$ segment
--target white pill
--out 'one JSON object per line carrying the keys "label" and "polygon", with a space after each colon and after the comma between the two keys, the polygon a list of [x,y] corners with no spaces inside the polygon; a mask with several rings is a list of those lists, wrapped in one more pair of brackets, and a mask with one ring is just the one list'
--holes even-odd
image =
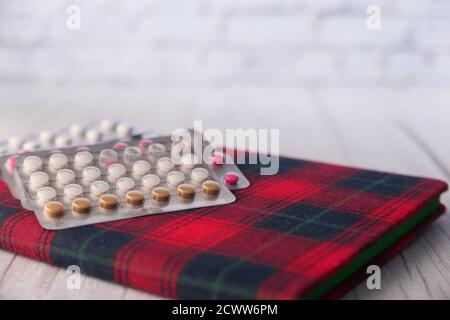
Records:
{"label": "white pill", "polygon": [[39,143],[35,141],[29,141],[25,143],[24,144],[22,148],[24,151],[33,152],[31,151],[36,151],[39,147]]}
{"label": "white pill", "polygon": [[119,157],[117,152],[115,150],[111,149],[106,149],[101,151],[99,157],[99,161],[102,166],[107,167],[117,162]]}
{"label": "white pill", "polygon": [[149,174],[145,176],[144,176],[142,180],[142,183],[145,189],[151,190],[152,189],[160,184],[160,177],[154,174]]}
{"label": "white pill", "polygon": [[40,131],[39,137],[39,141],[43,144],[49,144],[53,142],[55,138],[55,134],[53,132],[46,130],[41,132]]}
{"label": "white pill", "polygon": [[109,178],[117,180],[118,179],[122,178],[126,173],[126,169],[124,165],[120,164],[113,164],[108,168],[108,172]]}
{"label": "white pill", "polygon": [[188,168],[193,168],[195,165],[199,164],[199,159],[196,155],[192,154],[185,154],[181,159],[181,163],[183,167]]}
{"label": "white pill", "polygon": [[102,139],[102,134],[100,131],[94,130],[88,130],[86,134],[86,138],[89,144],[95,144],[101,141]]}
{"label": "white pill", "polygon": [[68,169],[61,169],[63,170],[59,170],[56,175],[56,180],[59,185],[64,186],[69,184],[73,184],[75,180],[75,174],[72,170]]}
{"label": "white pill", "polygon": [[8,142],[9,148],[13,151],[19,151],[21,150],[24,143],[24,141],[22,138],[16,137],[11,137]]}
{"label": "white pill", "polygon": [[121,193],[125,193],[129,191],[130,191],[136,187],[135,181],[132,179],[127,177],[123,177],[117,181],[117,190]]}
{"label": "white pill", "polygon": [[49,167],[54,170],[59,170],[67,167],[68,163],[68,159],[67,156],[61,153],[57,153],[52,155],[51,155],[49,159]]}
{"label": "white pill", "polygon": [[23,169],[26,174],[30,174],[34,172],[42,170],[43,162],[41,158],[37,156],[29,156],[25,158],[23,164]]}
{"label": "white pill", "polygon": [[148,151],[146,151],[150,154],[154,154],[158,155],[166,153],[167,151],[166,147],[162,144],[158,143],[153,143],[155,144],[151,144],[148,148]]}
{"label": "white pill", "polygon": [[97,167],[93,166],[89,166],[84,169],[82,173],[83,179],[88,182],[92,182],[97,180],[100,178],[101,174],[101,170]]}
{"label": "white pill", "polygon": [[148,161],[142,160],[138,160],[140,161],[136,161],[133,165],[133,167],[132,169],[134,174],[139,176],[143,176],[149,173],[151,169],[151,165]]}
{"label": "white pill", "polygon": [[74,166],[79,170],[89,166],[93,163],[93,154],[87,151],[81,151],[76,154],[74,160]]}
{"label": "white pill", "polygon": [[193,181],[201,183],[207,180],[209,176],[209,173],[207,169],[203,168],[195,168],[191,173],[191,178]]}
{"label": "white pill", "polygon": [[101,121],[100,126],[101,130],[104,132],[109,132],[107,133],[114,131],[116,124],[115,122],[109,119],[105,119]]}
{"label": "white pill", "polygon": [[40,188],[45,187],[49,185],[49,176],[44,172],[33,172],[35,173],[31,174],[29,182],[30,182],[30,189],[34,191],[38,190]]}
{"label": "white pill", "polygon": [[172,171],[167,175],[167,179],[168,183],[172,185],[177,186],[181,184],[185,181],[185,176],[182,172],[178,171]]}
{"label": "white pill", "polygon": [[68,184],[64,189],[64,196],[69,199],[74,199],[82,196],[83,192],[83,189],[80,185],[76,184]]}
{"label": "white pill", "polygon": [[38,190],[36,196],[37,194],[37,200],[40,205],[43,206],[47,203],[56,199],[57,194],[56,192],[53,188],[49,187],[43,187]]}
{"label": "white pill", "polygon": [[116,132],[119,138],[127,138],[132,136],[133,130],[131,127],[125,124],[118,124],[116,128]]}
{"label": "white pill", "polygon": [[59,136],[55,138],[55,145],[59,148],[65,148],[71,145],[72,141],[71,138],[70,138],[66,136]]}
{"label": "white pill", "polygon": [[72,124],[70,128],[70,135],[73,137],[78,138],[84,135],[85,129],[82,125],[78,124]]}
{"label": "white pill", "polygon": [[109,184],[107,182],[103,181],[94,181],[96,182],[92,183],[90,190],[91,193],[96,196],[100,196],[109,192],[110,188]]}
{"label": "white pill", "polygon": [[5,156],[3,155],[7,154],[7,150],[3,148],[1,148],[0,151],[0,156]]}
{"label": "white pill", "polygon": [[164,173],[170,172],[175,166],[175,165],[171,158],[165,157],[158,159],[157,166],[158,170],[159,170]]}

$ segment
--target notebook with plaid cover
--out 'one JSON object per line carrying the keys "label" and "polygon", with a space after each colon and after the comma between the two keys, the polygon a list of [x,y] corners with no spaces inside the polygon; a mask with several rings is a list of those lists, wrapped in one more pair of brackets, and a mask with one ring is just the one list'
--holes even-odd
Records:
{"label": "notebook with plaid cover", "polygon": [[2,248],[61,267],[78,265],[84,274],[119,283],[166,297],[184,299],[279,299],[320,298],[347,279],[365,264],[386,250],[422,222],[442,209],[438,197],[448,188],[444,182],[286,158],[281,158],[279,175],[273,176],[260,176],[258,165],[240,166],[252,184],[250,188],[236,191],[237,201],[230,205],[137,218],[59,231],[46,231],[41,228],[33,213],[22,209],[18,201],[13,199],[4,183],[0,182],[0,244]]}

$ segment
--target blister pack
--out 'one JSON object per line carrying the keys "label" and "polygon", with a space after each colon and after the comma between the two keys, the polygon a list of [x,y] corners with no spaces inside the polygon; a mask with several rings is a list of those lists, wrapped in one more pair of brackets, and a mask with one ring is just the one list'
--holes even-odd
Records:
{"label": "blister pack", "polygon": [[[32,152],[17,156],[12,175],[8,176],[7,183],[16,189],[23,207],[35,212],[40,224],[46,229],[57,230],[104,222],[149,215],[233,203],[236,199],[230,188],[245,188],[250,184],[238,168],[225,159],[223,154],[215,153],[205,162],[194,153],[195,139],[187,149],[184,142],[173,142],[173,136],[159,137],[142,136],[133,138],[123,139],[119,142],[102,143],[90,146],[65,148],[57,150]],[[202,140],[196,142],[203,145],[208,143]],[[183,150],[182,156],[173,156],[179,154],[179,150]]]}

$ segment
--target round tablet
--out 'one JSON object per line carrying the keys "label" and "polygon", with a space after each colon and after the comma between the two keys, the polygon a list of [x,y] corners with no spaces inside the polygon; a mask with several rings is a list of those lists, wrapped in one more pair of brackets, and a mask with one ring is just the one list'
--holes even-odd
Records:
{"label": "round tablet", "polygon": [[72,211],[79,214],[86,214],[90,212],[92,205],[91,201],[89,199],[85,198],[78,198],[72,201]]}
{"label": "round tablet", "polygon": [[136,161],[140,160],[142,157],[140,149],[137,147],[126,147],[124,151],[124,160],[129,163],[133,163]]}
{"label": "round tablet", "polygon": [[106,149],[101,151],[99,157],[99,161],[102,166],[107,167],[113,164],[118,162],[119,156],[118,158],[118,154],[115,150],[111,149]]}
{"label": "round tablet", "polygon": [[49,185],[49,176],[44,172],[35,172],[31,174],[29,182],[30,184],[30,190],[31,188],[34,192],[35,191],[40,188],[45,187]]}
{"label": "round tablet", "polygon": [[84,134],[85,130],[85,129],[82,125],[78,124],[74,124],[70,126],[70,133],[72,137],[76,137],[76,138],[80,137]]}
{"label": "round tablet", "polygon": [[143,193],[139,191],[133,190],[134,191],[129,191],[126,196],[126,203],[132,206],[139,206],[143,205],[145,201],[145,197]]}
{"label": "round tablet", "polygon": [[209,176],[209,172],[207,169],[203,168],[195,168],[191,173],[191,179],[195,182],[201,183],[207,180]]}
{"label": "round tablet", "polygon": [[54,201],[56,198],[57,194],[55,190],[53,188],[49,187],[43,187],[38,190],[36,196],[38,203],[43,206],[50,201]]}
{"label": "round tablet", "polygon": [[51,155],[49,159],[49,167],[54,170],[59,170],[67,167],[68,163],[68,159],[67,156],[61,153],[56,153],[52,155]]}
{"label": "round tablet", "polygon": [[72,141],[71,138],[70,138],[66,136],[59,136],[55,138],[55,145],[59,148],[64,148],[70,146]]}
{"label": "round tablet", "polygon": [[53,132],[46,130],[41,132],[40,131],[39,137],[39,141],[43,144],[49,144],[53,142],[55,138],[55,134]]}
{"label": "round tablet", "polygon": [[76,154],[74,160],[74,165],[77,169],[81,169],[90,166],[93,162],[93,154],[87,151],[81,151]]}
{"label": "round tablet", "polygon": [[182,184],[177,187],[177,196],[183,199],[190,199],[194,197],[195,195],[195,189],[192,185],[188,184]]}
{"label": "round tablet", "polygon": [[142,160],[141,160],[134,162],[132,170],[135,175],[139,176],[143,176],[149,173],[151,169],[151,165],[148,161]]}
{"label": "round tablet", "polygon": [[93,166],[90,166],[83,169],[82,175],[84,180],[88,182],[92,182],[97,180],[100,178],[101,174],[101,170],[97,167]]}
{"label": "round tablet", "polygon": [[121,178],[125,176],[126,172],[126,169],[124,165],[120,164],[112,164],[108,169],[108,175],[110,179],[116,180]]}
{"label": "round tablet", "polygon": [[41,158],[37,156],[29,156],[25,158],[23,164],[23,169],[26,174],[30,174],[37,171],[42,170],[43,162]]}
{"label": "round tablet", "polygon": [[178,171],[173,171],[169,173],[168,172],[167,179],[168,183],[172,185],[177,186],[184,182],[185,180],[185,176],[182,172]]}
{"label": "round tablet", "polygon": [[68,169],[62,169],[58,171],[56,175],[56,180],[59,185],[64,186],[69,184],[73,184],[75,180],[75,174],[72,170]]}
{"label": "round tablet", "polygon": [[45,218],[50,220],[54,219],[59,218],[64,214],[64,206],[59,202],[55,201],[51,201],[46,204],[44,208],[44,214]]}
{"label": "round tablet", "polygon": [[186,168],[193,168],[195,165],[199,164],[199,158],[194,154],[185,154],[181,159],[181,165]]}
{"label": "round tablet", "polygon": [[99,207],[106,210],[113,210],[117,208],[119,204],[118,198],[114,195],[110,194],[103,194],[99,199]]}
{"label": "round tablet", "polygon": [[18,137],[11,137],[8,141],[9,148],[13,151],[19,151],[21,150],[24,143],[24,141],[22,138]]}
{"label": "round tablet", "polygon": [[101,141],[102,139],[102,134],[100,131],[96,130],[88,130],[86,134],[86,138],[89,144],[95,144]]}
{"label": "round tablet", "polygon": [[83,189],[80,185],[76,184],[70,184],[64,187],[64,196],[69,199],[74,199],[80,197],[83,193]]}
{"label": "round tablet", "polygon": [[118,192],[123,193],[125,193],[135,188],[136,186],[135,181],[132,179],[127,177],[123,177],[118,180],[116,185]]}
{"label": "round tablet", "polygon": [[220,191],[220,186],[217,182],[210,180],[203,182],[202,187],[203,193],[207,195],[217,195]]}
{"label": "round tablet", "polygon": [[92,194],[97,197],[109,192],[110,188],[109,184],[107,182],[103,181],[96,181],[91,185],[90,190],[91,194]]}
{"label": "round tablet", "polygon": [[158,201],[168,201],[170,197],[170,192],[168,188],[162,187],[157,187],[152,190],[152,196],[153,200]]}
{"label": "round tablet", "polygon": [[160,183],[160,177],[154,174],[149,174],[145,176],[144,176],[142,180],[142,183],[145,189],[150,190],[159,185]]}
{"label": "round tablet", "polygon": [[228,172],[230,173],[226,173],[224,179],[226,184],[232,186],[234,186],[238,184],[239,180],[239,176],[236,174],[232,172]]}
{"label": "round tablet", "polygon": [[31,152],[37,150],[39,147],[39,143],[35,141],[29,141],[25,143],[24,143],[22,148],[24,151],[28,151]]}
{"label": "round tablet", "polygon": [[116,124],[115,122],[109,119],[103,119],[100,124],[100,129],[104,132],[105,132],[109,133],[114,131]]}
{"label": "round tablet", "polygon": [[159,159],[157,163],[157,167],[161,172],[166,173],[170,172],[175,166],[174,162],[170,158],[166,157],[162,157],[164,158]]}
{"label": "round tablet", "polygon": [[162,144],[158,143],[152,143],[154,144],[150,144],[147,150],[147,152],[149,155],[153,155],[158,156],[165,154],[167,151],[166,147]]}
{"label": "round tablet", "polygon": [[127,138],[132,136],[133,130],[131,127],[125,124],[118,124],[116,128],[116,132],[119,138]]}

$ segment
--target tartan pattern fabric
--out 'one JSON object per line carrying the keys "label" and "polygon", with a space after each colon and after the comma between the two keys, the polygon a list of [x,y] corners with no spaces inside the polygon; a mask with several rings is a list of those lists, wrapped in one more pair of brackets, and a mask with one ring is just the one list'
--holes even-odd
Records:
{"label": "tartan pattern fabric", "polygon": [[18,201],[12,198],[4,183],[0,181],[0,246],[5,249],[61,267],[78,265],[84,274],[119,283],[166,297],[182,299],[295,299],[300,298],[356,258],[360,253],[393,230],[401,226],[433,201],[447,189],[447,185],[440,181],[378,172],[286,158],[280,158],[280,173],[275,176],[259,176],[259,165],[240,166],[252,184],[250,188],[236,191],[237,201],[230,205],[143,217],[59,231],[46,231],[41,228],[32,212],[22,209]]}

